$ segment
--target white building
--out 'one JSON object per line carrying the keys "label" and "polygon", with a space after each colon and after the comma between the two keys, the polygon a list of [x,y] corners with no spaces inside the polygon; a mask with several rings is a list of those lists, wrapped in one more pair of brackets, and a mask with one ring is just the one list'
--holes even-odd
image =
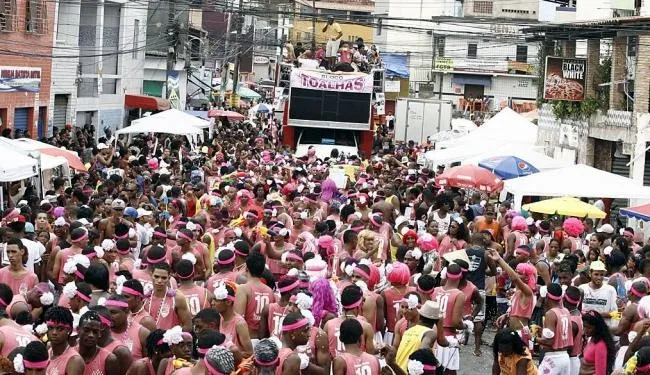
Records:
{"label": "white building", "polygon": [[[539,1],[528,1],[524,7],[511,8],[512,2],[504,0],[484,1],[473,0],[465,1],[451,0],[405,4],[395,0],[376,3],[375,16],[380,24],[375,30],[373,41],[386,53],[403,53],[408,55],[410,91],[450,100],[461,110],[466,104],[466,99],[488,98],[488,109],[496,109],[509,103],[524,110],[532,107],[537,95],[535,67],[537,63],[537,43],[526,43],[520,27],[508,20],[517,20],[517,24],[530,20],[535,23],[538,18]],[[420,21],[399,20],[418,17]]]}
{"label": "white building", "polygon": [[125,115],[124,108],[124,94],[141,94],[142,90],[145,55],[144,49],[146,36],[148,0],[112,0],[82,1],[58,0],[57,5],[57,13],[55,21],[54,54],[52,70],[51,111],[48,117],[52,119],[51,125],[61,127],[67,124],[78,126],[89,124],[95,125],[96,136],[102,136],[104,127],[108,127],[114,130],[122,126]]}

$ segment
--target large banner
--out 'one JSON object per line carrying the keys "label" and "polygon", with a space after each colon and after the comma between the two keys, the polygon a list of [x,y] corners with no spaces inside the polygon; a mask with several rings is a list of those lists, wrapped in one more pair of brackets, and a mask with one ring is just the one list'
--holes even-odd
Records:
{"label": "large banner", "polygon": [[168,71],[167,88],[167,99],[169,100],[171,109],[175,109],[182,110],[180,102],[180,92],[179,81],[180,71]]}
{"label": "large banner", "polygon": [[0,66],[0,93],[5,92],[40,92],[41,76],[41,68],[6,66]]}
{"label": "large banner", "polygon": [[575,101],[581,101],[585,99],[586,67],[586,59],[577,58],[549,57],[546,60],[544,87],[544,99],[552,100]]}
{"label": "large banner", "polygon": [[348,73],[338,74],[334,74],[316,71],[309,71],[297,69],[292,69],[290,83],[292,88],[300,88],[318,90],[358,93],[372,93],[373,89],[373,79],[371,74]]}

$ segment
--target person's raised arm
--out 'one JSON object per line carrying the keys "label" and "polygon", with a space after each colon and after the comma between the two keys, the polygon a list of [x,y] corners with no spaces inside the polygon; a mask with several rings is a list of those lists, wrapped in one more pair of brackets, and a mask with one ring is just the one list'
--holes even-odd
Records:
{"label": "person's raised arm", "polygon": [[501,256],[494,250],[490,250],[486,252],[487,257],[488,256],[500,266],[508,275],[517,288],[521,291],[524,296],[528,297],[532,297],[533,293],[531,289],[519,276]]}

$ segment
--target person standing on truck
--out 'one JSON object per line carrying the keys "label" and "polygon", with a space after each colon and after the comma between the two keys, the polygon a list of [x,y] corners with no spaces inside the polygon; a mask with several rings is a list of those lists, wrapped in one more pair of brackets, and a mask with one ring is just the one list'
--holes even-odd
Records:
{"label": "person standing on truck", "polygon": [[327,23],[322,30],[323,33],[327,33],[328,41],[326,47],[326,52],[325,56],[329,65],[328,67],[330,70],[336,61],[337,54],[339,50],[340,41],[343,35],[341,27],[338,23],[334,21],[334,16],[328,16]]}

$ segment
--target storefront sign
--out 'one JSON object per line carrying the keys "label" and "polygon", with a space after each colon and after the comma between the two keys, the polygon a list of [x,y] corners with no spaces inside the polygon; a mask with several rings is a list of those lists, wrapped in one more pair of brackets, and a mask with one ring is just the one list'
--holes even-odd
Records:
{"label": "storefront sign", "polygon": [[256,64],[268,64],[269,62],[269,58],[264,56],[254,56],[253,59],[253,63]]}
{"label": "storefront sign", "polygon": [[499,73],[508,73],[508,61],[500,61],[476,59],[458,58],[436,57],[434,65],[434,70],[438,71],[449,72],[457,71],[472,72]]}
{"label": "storefront sign", "polygon": [[401,87],[400,82],[402,81],[397,80],[391,81],[393,80],[386,80],[384,83],[384,92],[399,92],[401,91]]}
{"label": "storefront sign", "polygon": [[532,65],[524,62],[514,61],[508,61],[508,70],[513,72],[511,73],[522,72],[523,72],[527,74],[534,75],[536,72],[536,68]]}
{"label": "storefront sign", "polygon": [[549,56],[546,60],[546,65],[544,85],[544,99],[552,100],[581,101],[585,99],[584,90],[586,79],[586,59],[554,57]]}
{"label": "storefront sign", "polygon": [[7,66],[0,66],[0,93],[7,92],[40,92],[41,76],[41,68]]}
{"label": "storefront sign", "polygon": [[372,75],[366,74],[333,74],[295,69],[291,71],[291,78],[290,83],[292,88],[300,88],[318,90],[363,93],[372,93],[373,89],[373,82]]}
{"label": "storefront sign", "polygon": [[450,72],[454,70],[454,61],[452,58],[440,57],[436,57],[435,62],[434,69],[438,71],[448,71]]}
{"label": "storefront sign", "polygon": [[171,71],[168,73],[167,86],[167,99],[169,100],[171,108],[176,109],[181,109],[180,100],[179,78],[180,72],[176,71]]}

